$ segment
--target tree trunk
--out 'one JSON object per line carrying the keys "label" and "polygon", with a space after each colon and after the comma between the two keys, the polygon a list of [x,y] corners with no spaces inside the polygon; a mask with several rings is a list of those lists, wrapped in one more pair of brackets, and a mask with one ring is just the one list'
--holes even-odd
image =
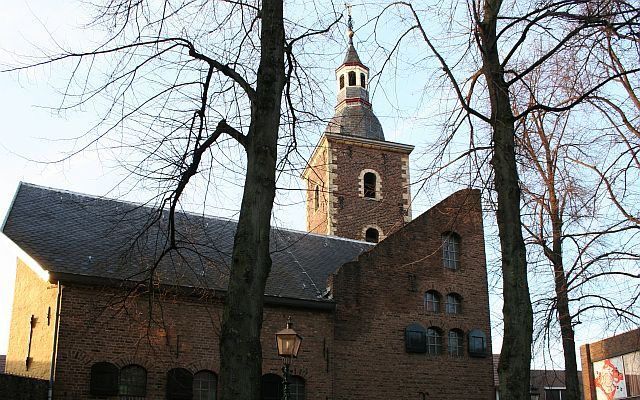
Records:
{"label": "tree trunk", "polygon": [[262,353],[260,339],[263,316],[263,298],[266,281],[272,265],[269,248],[270,221],[275,193],[275,171],[277,155],[277,143],[282,93],[285,81],[283,7],[283,0],[263,0],[261,12],[261,58],[257,76],[256,95],[251,108],[251,122],[247,139],[247,169],[243,196],[234,244],[229,282],[223,316],[220,343],[221,367],[220,372],[221,400],[258,400],[260,396],[260,386],[262,371]]}
{"label": "tree trunk", "polygon": [[557,197],[555,193],[555,187],[554,180],[551,180],[550,191],[550,217],[552,225],[552,248],[551,252],[546,251],[546,256],[551,262],[553,267],[556,297],[556,304],[561,333],[563,350],[565,362],[565,382],[566,390],[563,396],[563,400],[579,400],[580,388],[578,377],[574,331],[572,325],[572,319],[569,308],[568,286],[563,264],[562,247],[562,231],[563,223]]}
{"label": "tree trunk", "polygon": [[493,144],[493,153],[492,164],[498,204],[496,213],[501,246],[504,302],[503,308],[504,326],[503,344],[498,368],[501,400],[530,400],[530,373],[533,321],[527,276],[526,251],[522,231],[520,213],[520,197],[519,180],[515,156],[514,127],[514,118],[511,108],[508,86],[504,79],[504,74],[498,53],[496,31],[497,20],[501,4],[501,0],[485,0],[483,14],[484,21],[478,21],[477,30],[480,38],[483,61],[483,73],[487,82],[491,104],[491,120]]}

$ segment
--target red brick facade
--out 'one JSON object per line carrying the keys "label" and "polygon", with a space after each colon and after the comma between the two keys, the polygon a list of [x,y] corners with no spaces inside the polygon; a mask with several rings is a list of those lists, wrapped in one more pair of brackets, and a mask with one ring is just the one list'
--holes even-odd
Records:
{"label": "red brick facade", "polygon": [[[489,342],[486,358],[471,358],[466,351],[462,357],[448,356],[446,335],[452,328],[467,332],[477,328],[490,335],[488,296],[479,191],[464,190],[453,195],[416,219],[355,261],[344,265],[335,276],[333,282],[334,298],[337,304],[335,321],[336,399],[376,399],[407,398],[448,399],[491,399],[493,392],[491,349]],[[444,335],[442,355],[406,354],[404,347],[404,328],[413,323],[440,328]],[[427,290],[435,290],[444,296],[452,292],[460,294],[463,300],[461,315],[425,312],[423,296]],[[457,232],[461,238],[460,268],[456,270],[445,269],[442,264],[442,232]],[[468,344],[465,337],[465,350]]]}
{"label": "red brick facade", "polygon": [[[313,301],[297,304],[277,305],[266,299],[262,342],[265,373],[280,374],[281,363],[276,354],[274,333],[283,327],[287,316],[291,314],[295,328],[304,338],[300,357],[293,366],[293,373],[305,379],[306,400],[389,399],[451,399],[490,400],[493,392],[488,297],[479,191],[465,190],[454,194],[388,237],[378,245],[338,270],[329,281],[334,303],[322,303],[322,307],[314,306]],[[91,365],[105,360],[121,367],[136,363],[147,370],[146,399],[165,399],[167,370],[178,367],[185,368],[193,373],[204,369],[219,373],[219,354],[217,337],[220,327],[222,298],[212,296],[164,295],[154,309],[154,323],[148,324],[148,298],[141,297],[120,303],[126,290],[75,281],[62,283],[62,289],[54,390],[54,399],[95,399],[89,394]],[[405,351],[404,330],[411,323],[437,327],[443,332],[442,355],[410,354]],[[44,315],[41,298],[52,286],[40,278],[41,282],[19,292],[23,306],[14,308],[13,322],[22,321],[33,313],[41,322]],[[426,290],[436,290],[443,295],[454,292],[462,296],[462,312],[457,315],[425,312],[423,296]],[[444,269],[442,261],[442,234],[454,231],[460,236],[459,269]],[[467,332],[480,328],[488,338],[486,357],[471,357],[468,352]],[[458,357],[447,355],[447,332],[455,328],[464,332],[464,353]],[[13,331],[8,364],[19,363],[25,341],[24,332]],[[42,353],[45,364],[53,349],[50,343],[41,342],[31,352]],[[25,273],[19,271],[18,280]]]}

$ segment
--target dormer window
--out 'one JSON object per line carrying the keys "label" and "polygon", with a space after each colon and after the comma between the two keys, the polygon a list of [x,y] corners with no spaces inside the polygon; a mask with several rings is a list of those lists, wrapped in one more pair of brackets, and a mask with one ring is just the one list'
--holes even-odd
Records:
{"label": "dormer window", "polygon": [[360,85],[362,88],[366,88],[366,77],[364,73],[361,73],[360,76]]}
{"label": "dormer window", "polygon": [[344,74],[341,74],[339,80],[339,85],[340,89],[343,89],[345,85],[345,79]]}
{"label": "dormer window", "polygon": [[354,71],[350,71],[349,73],[348,71],[349,86],[356,86],[356,72]]}

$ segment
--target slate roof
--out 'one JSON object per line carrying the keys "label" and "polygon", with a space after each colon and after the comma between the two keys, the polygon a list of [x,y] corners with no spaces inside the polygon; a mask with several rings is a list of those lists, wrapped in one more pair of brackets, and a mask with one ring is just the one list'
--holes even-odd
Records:
{"label": "slate roof", "polygon": [[0,355],[0,373],[4,373],[6,364],[6,355]]}
{"label": "slate roof", "polygon": [[357,63],[362,65],[362,63],[354,46],[352,43],[350,43],[346,53],[345,58],[343,62],[343,64],[353,63]]}
{"label": "slate roof", "polygon": [[338,109],[333,117],[330,121],[325,132],[342,134],[343,135],[360,137],[364,138],[385,141],[382,126],[370,107],[361,103],[354,105],[349,105]]}
{"label": "slate roof", "polygon": [[[153,209],[136,204],[21,183],[18,189],[2,230],[5,235],[37,261],[46,270],[72,280],[84,277],[104,278],[118,280],[141,280],[160,252],[166,236],[161,223],[150,223]],[[273,266],[265,290],[265,295],[296,299],[324,301],[322,295],[326,287],[327,278],[343,264],[354,259],[373,246],[369,243],[290,230],[272,228],[271,241]],[[222,290],[226,289],[236,221],[187,213],[177,215],[178,238],[182,247],[179,254],[174,253],[157,267],[157,279],[163,284]],[[166,213],[161,216],[161,222],[166,222]]]}

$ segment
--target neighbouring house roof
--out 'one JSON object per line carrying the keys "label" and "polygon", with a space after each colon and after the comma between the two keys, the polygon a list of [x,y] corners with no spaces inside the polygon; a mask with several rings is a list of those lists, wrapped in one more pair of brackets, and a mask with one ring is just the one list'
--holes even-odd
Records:
{"label": "neighbouring house roof", "polygon": [[0,355],[0,373],[4,373],[6,364],[6,355]]}
{"label": "neighbouring house roof", "polygon": [[[48,188],[21,182],[2,228],[3,233],[52,275],[52,280],[83,281],[88,277],[120,281],[138,281],[144,278],[162,250],[167,237],[166,230],[167,213],[158,214],[153,208],[127,202]],[[272,228],[270,244],[273,264],[265,291],[265,295],[297,299],[322,301],[328,277],[343,264],[354,259],[373,246],[369,243],[284,229]],[[176,219],[180,249],[158,265],[156,276],[159,283],[187,287],[226,290],[235,231],[237,221],[181,212]],[[159,217],[154,223],[154,216]]]}
{"label": "neighbouring house roof", "polygon": [[[538,370],[532,369],[530,372],[530,385],[532,389],[535,389],[541,392],[548,388],[563,388],[566,386],[565,379],[565,370],[555,370],[551,369],[547,370]],[[496,388],[499,386],[498,367],[500,356],[500,354],[493,354],[492,357],[493,361],[494,385]],[[581,385],[582,379],[582,375],[580,371],[578,371],[578,378]],[[585,397],[581,394],[580,399]]]}

